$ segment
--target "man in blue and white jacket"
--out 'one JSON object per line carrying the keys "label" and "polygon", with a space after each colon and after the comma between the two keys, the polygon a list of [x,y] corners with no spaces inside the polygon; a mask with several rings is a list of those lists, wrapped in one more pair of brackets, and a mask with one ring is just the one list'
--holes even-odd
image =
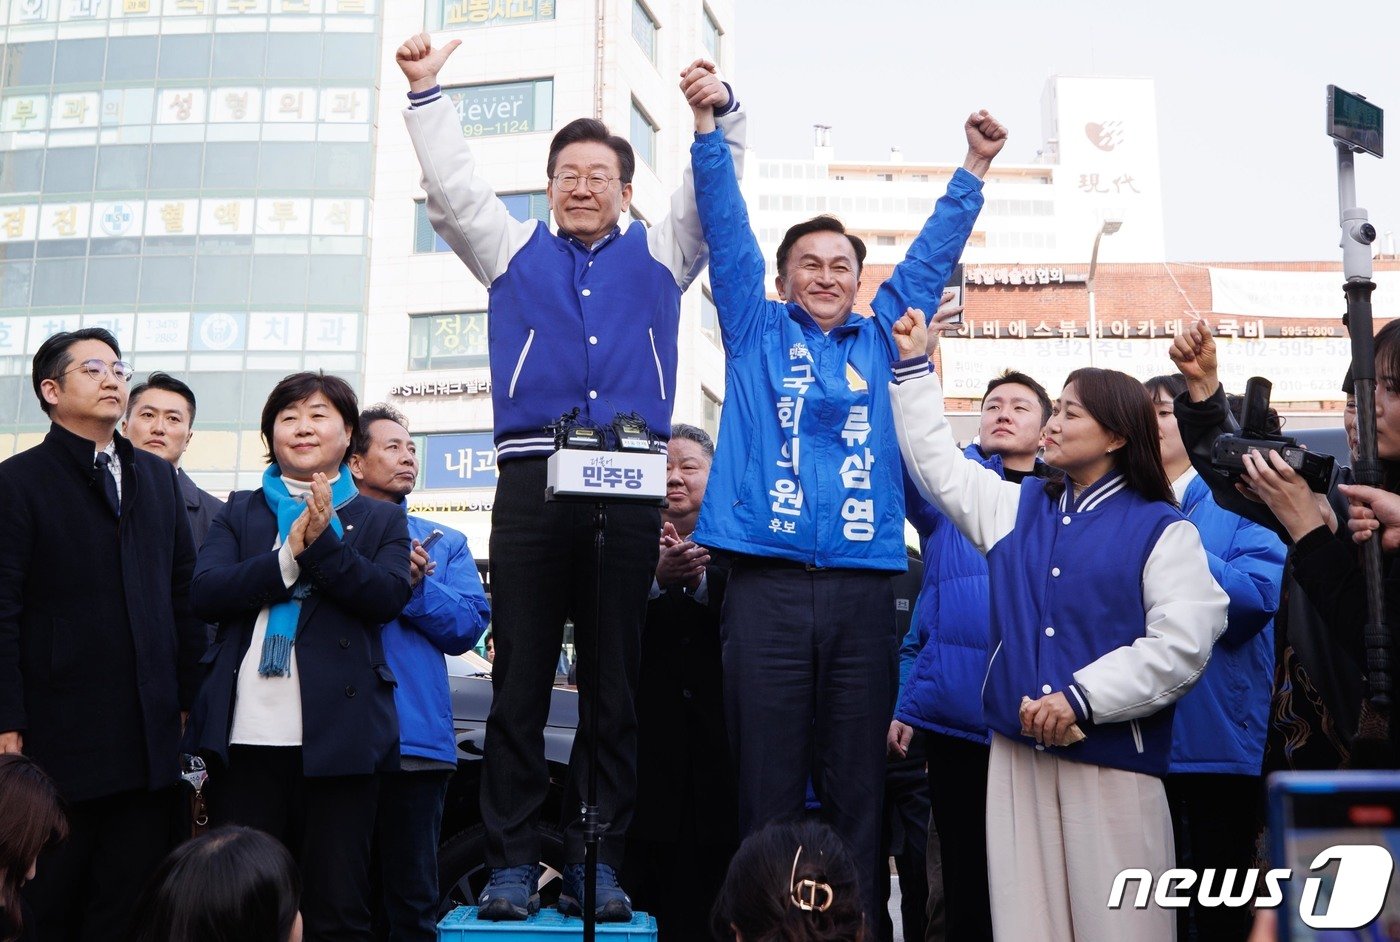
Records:
{"label": "man in blue and white jacket", "polygon": [[853,313],[865,246],[832,217],[820,217],[790,228],[777,253],[779,302],[766,299],[764,262],[751,229],[730,153],[706,108],[695,108],[697,138],[691,149],[699,210],[712,257],[711,281],[726,354],[726,405],[716,457],[694,539],[701,545],[732,554],[734,562],[721,626],[727,722],[738,765],[741,831],[748,833],[779,817],[802,814],[810,776],[825,819],[844,837],[855,855],[866,909],[872,912],[884,774],[884,743],[894,692],[894,605],[889,575],[905,570],[903,478],[884,375],[895,354],[889,328],[909,305],[936,306],[982,205],[980,178],[1003,145],[1007,132],[984,110],[967,120],[968,157],[908,254],[873,299],[873,319]]}
{"label": "man in blue and white jacket", "polygon": [[[393,691],[400,735],[400,770],[381,775],[375,837],[385,913],[394,942],[435,942],[438,904],[437,850],[443,806],[450,777],[456,766],[456,748],[445,656],[461,654],[473,646],[490,623],[490,608],[467,539],[457,531],[409,513],[407,520],[413,548],[409,566],[413,592],[400,615],[382,627],[385,658],[398,683]],[[360,431],[349,463],[359,494],[407,508],[406,498],[414,488],[419,468],[415,448],[404,417],[386,405],[375,405],[360,413]],[[422,545],[436,529],[443,535],[430,548]]]}
{"label": "man in blue and white jacket", "polygon": [[[618,412],[639,412],[662,439],[669,435],[675,388],[680,297],[708,261],[689,176],[672,199],[670,216],[655,228],[617,225],[630,203],[635,159],[631,146],[593,119],[579,119],[563,127],[550,142],[547,192],[558,233],[539,222],[514,220],[477,171],[449,91],[440,90],[437,76],[458,40],[436,49],[425,33],[401,45],[396,57],[411,86],[406,122],[421,165],[429,219],[437,232],[490,292],[490,362],[498,472],[491,537],[496,654],[481,799],[492,878],[482,896],[481,917],[520,920],[539,907],[537,888],[540,839],[535,826],[549,786],[542,735],[564,622],[572,618],[582,658],[597,644],[603,681],[595,691],[583,677],[580,732],[572,756],[568,808],[580,806],[579,785],[589,780],[588,716],[599,709],[598,808],[605,830],[599,854],[597,913],[602,920],[630,921],[632,904],[615,880],[636,789],[636,721],[633,700],[648,593],[658,558],[659,512],[654,508],[619,506],[608,511],[600,625],[594,621],[593,511],[587,506],[545,502],[546,461],[555,444],[546,427],[576,408],[582,423],[606,428]],[[721,111],[726,151],[741,157],[743,119],[732,94],[707,62],[697,61],[686,71],[698,99]],[[581,913],[583,843],[577,820],[566,830],[561,912]]]}
{"label": "man in blue and white jacket", "polygon": [[[990,740],[981,697],[990,649],[990,609],[987,561],[947,517],[921,497],[911,483],[906,486],[909,519],[921,537],[925,573],[912,624],[900,651],[901,688],[888,739],[892,753],[904,755],[918,729],[927,755],[928,788],[939,857],[951,863],[941,870],[947,937],[962,940],[992,940],[984,817],[968,810],[985,808]],[[990,380],[982,401],[978,441],[966,448],[963,455],[1016,484],[1045,470],[1037,458],[1042,428],[1050,418],[1051,403],[1045,388],[1024,373],[1006,372]],[[931,345],[937,344],[937,333],[930,328]]]}

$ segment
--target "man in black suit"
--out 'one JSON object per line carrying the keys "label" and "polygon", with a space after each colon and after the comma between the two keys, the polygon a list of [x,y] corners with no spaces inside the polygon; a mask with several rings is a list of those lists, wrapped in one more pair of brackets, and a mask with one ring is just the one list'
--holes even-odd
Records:
{"label": "man in black suit", "polygon": [[121,360],[117,340],[106,330],[92,328],[54,335],[43,343],[33,358],[33,387],[53,425],[42,443],[0,463],[0,752],[25,752],[50,772],[68,803],[70,838],[39,861],[37,878],[25,887],[40,940],[122,938],[140,886],[172,845],[172,817],[183,719],[195,696],[196,666],[206,644],[205,626],[191,615],[188,596],[195,555],[190,526],[174,467],[115,434],[126,405],[131,366]]}
{"label": "man in black suit", "polygon": [[145,381],[132,388],[121,433],[136,446],[163,458],[175,467],[189,515],[196,549],[203,543],[214,517],[223,506],[223,502],[197,486],[181,468],[182,459],[192,440],[196,406],[195,394],[186,383],[165,372],[153,372]]}
{"label": "man in black suit", "polygon": [[627,838],[624,882],[634,889],[636,905],[656,917],[661,935],[670,942],[710,940],[708,916],[738,842],[737,784],[726,732],[722,693],[719,624],[726,572],[712,562],[707,550],[691,541],[715,449],[709,435],[697,427],[676,423],[668,444],[668,483],[660,555],[644,627],[637,699],[638,733],[638,789],[634,814]]}

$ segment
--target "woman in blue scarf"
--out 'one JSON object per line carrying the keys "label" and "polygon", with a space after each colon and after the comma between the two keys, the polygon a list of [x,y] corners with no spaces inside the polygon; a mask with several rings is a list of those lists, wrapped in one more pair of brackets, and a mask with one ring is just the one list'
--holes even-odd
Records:
{"label": "woman in blue scarf", "polygon": [[359,497],[346,463],[356,434],[359,408],[353,389],[338,377],[306,372],[285,377],[270,393],[260,423],[271,461],[259,490],[235,493],[217,516],[200,551],[192,588],[195,609],[204,620],[218,624],[218,635],[203,659],[207,672],[190,722],[193,746],[212,761],[208,795],[213,823],[253,826],[280,838],[298,862],[304,889],[302,906],[307,937],[370,938],[369,862],[379,770],[398,767],[398,729],[392,689],[395,682],[383,655],[379,626],[397,616],[410,597],[410,545],[405,514],[395,505]]}

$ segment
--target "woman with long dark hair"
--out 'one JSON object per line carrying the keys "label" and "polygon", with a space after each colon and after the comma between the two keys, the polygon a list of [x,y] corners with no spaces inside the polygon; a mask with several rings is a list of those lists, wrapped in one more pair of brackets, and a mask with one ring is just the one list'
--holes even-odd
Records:
{"label": "woman with long dark hair", "polygon": [[306,372],[284,377],[269,394],[260,423],[270,459],[260,490],[235,493],[217,516],[200,551],[192,586],[195,612],[219,630],[203,661],[209,666],[190,721],[195,746],[211,761],[208,802],[213,823],[252,825],[281,839],[299,864],[304,892],[302,908],[310,938],[370,939],[370,860],[379,771],[397,768],[399,731],[393,696],[394,677],[385,660],[380,626],[399,615],[410,596],[408,521],[401,507],[359,495],[347,463],[358,428],[359,406],[350,384],[335,376]]}
{"label": "woman with long dark hair", "polygon": [[1070,374],[1044,432],[1044,461],[1060,472],[1048,481],[1032,478],[1016,485],[960,456],[945,416],[941,385],[928,364],[923,313],[910,309],[892,330],[903,359],[896,364],[892,403],[903,456],[915,486],[988,557],[991,603],[991,653],[983,693],[983,714],[992,733],[987,806],[988,860],[995,936],[1087,941],[1173,939],[1176,919],[1170,909],[1104,905],[1118,872],[1139,867],[1158,874],[1174,865],[1171,823],[1162,781],[1171,758],[1172,705],[1199,677],[1226,622],[1227,597],[1213,579],[1197,531],[1179,512],[1162,465],[1156,417],[1141,383],[1121,372],[1088,368]]}
{"label": "woman with long dark hair", "polygon": [[275,838],[253,828],[221,826],[181,845],[164,860],[145,888],[137,907],[130,942],[301,942],[300,883],[291,855]]}
{"label": "woman with long dark hair", "polygon": [[20,887],[36,875],[38,859],[43,849],[67,838],[68,825],[56,785],[34,761],[19,753],[0,754],[0,942],[8,942],[29,938],[25,933],[25,908],[20,896]]}

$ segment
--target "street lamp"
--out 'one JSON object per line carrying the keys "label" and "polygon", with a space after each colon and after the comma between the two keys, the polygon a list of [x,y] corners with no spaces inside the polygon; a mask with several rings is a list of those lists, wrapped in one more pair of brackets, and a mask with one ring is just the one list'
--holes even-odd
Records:
{"label": "street lamp", "polygon": [[1118,232],[1122,225],[1122,218],[1110,217],[1105,219],[1095,237],[1088,271],[1087,282],[1089,313],[1088,331],[1089,335],[1089,365],[1094,367],[1094,354],[1097,336],[1097,323],[1094,288],[1094,279],[1101,240],[1104,235],[1110,236]]}

